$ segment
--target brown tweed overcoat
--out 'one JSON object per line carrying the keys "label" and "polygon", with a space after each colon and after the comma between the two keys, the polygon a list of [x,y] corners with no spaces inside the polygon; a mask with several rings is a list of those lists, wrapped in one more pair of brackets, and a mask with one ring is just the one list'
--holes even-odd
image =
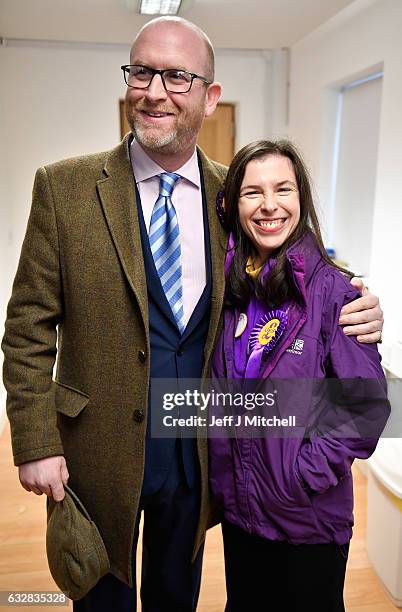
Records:
{"label": "brown tweed overcoat", "polygon": [[[70,475],[69,484],[81,499],[98,527],[107,548],[113,574],[132,587],[131,560],[135,521],[143,477],[146,418],[139,422],[138,409],[146,415],[149,378],[149,342],[147,292],[133,177],[126,138],[112,151],[62,161],[39,169],[35,178],[32,207],[10,302],[2,347],[5,355],[4,380],[8,393],[7,410],[11,425],[14,460],[15,464],[64,453]],[[226,168],[211,161],[200,151],[207,204],[213,274],[212,305],[204,358],[204,376],[218,331],[224,291],[224,255],[227,239],[215,212],[216,198],[225,176]],[[207,440],[198,439],[198,449],[202,478],[202,497],[194,555],[204,537],[209,515]],[[52,371],[57,356],[56,376]]]}

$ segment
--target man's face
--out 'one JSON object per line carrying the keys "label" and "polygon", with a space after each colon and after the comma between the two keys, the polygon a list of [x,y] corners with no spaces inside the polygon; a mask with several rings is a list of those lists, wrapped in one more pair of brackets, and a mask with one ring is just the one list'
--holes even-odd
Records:
{"label": "man's face", "polygon": [[[217,103],[211,104],[210,87],[198,79],[194,80],[191,89],[188,93],[175,93],[165,92],[160,75],[155,75],[148,89],[127,88],[126,99],[126,113],[129,124],[138,142],[146,149],[159,155],[175,155],[193,151],[204,116],[212,113]],[[206,77],[206,50],[203,40],[194,32],[188,28],[166,23],[151,26],[143,31],[133,46],[130,59],[130,64],[138,64],[157,69],[182,69]]]}

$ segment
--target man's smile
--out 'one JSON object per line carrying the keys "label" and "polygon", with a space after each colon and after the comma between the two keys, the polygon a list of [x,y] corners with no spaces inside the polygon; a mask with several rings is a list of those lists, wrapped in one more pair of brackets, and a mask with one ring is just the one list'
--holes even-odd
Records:
{"label": "man's smile", "polygon": [[139,114],[142,118],[144,120],[148,123],[157,124],[161,123],[165,120],[175,116],[175,113],[170,110],[166,109],[155,109],[145,108],[141,106],[136,109]]}

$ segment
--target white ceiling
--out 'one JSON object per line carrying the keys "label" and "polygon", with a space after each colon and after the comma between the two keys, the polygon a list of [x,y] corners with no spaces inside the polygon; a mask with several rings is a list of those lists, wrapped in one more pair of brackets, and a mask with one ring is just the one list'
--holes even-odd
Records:
{"label": "white ceiling", "polygon": [[[362,0],[194,0],[182,15],[196,23],[208,33],[217,48],[274,48],[290,46],[346,7]],[[118,43],[130,43],[139,27],[149,19],[128,9],[126,0],[0,0],[0,36],[7,38],[23,38]]]}

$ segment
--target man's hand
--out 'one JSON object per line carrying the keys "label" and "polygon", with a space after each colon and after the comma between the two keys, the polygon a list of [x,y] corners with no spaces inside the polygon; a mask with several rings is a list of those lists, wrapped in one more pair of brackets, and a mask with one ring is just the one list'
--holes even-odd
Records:
{"label": "man's hand", "polygon": [[380,307],[378,297],[370,293],[363,283],[361,279],[353,277],[350,281],[352,285],[362,293],[362,297],[351,302],[343,307],[340,314],[339,324],[344,325],[343,331],[347,335],[356,335],[359,342],[366,343],[380,342],[384,320],[383,313]]}
{"label": "man's hand", "polygon": [[56,502],[63,500],[65,495],[63,484],[67,484],[69,476],[64,456],[54,456],[25,463],[19,466],[19,478],[22,485],[25,490],[33,492],[38,495],[44,493],[48,496],[53,498]]}

